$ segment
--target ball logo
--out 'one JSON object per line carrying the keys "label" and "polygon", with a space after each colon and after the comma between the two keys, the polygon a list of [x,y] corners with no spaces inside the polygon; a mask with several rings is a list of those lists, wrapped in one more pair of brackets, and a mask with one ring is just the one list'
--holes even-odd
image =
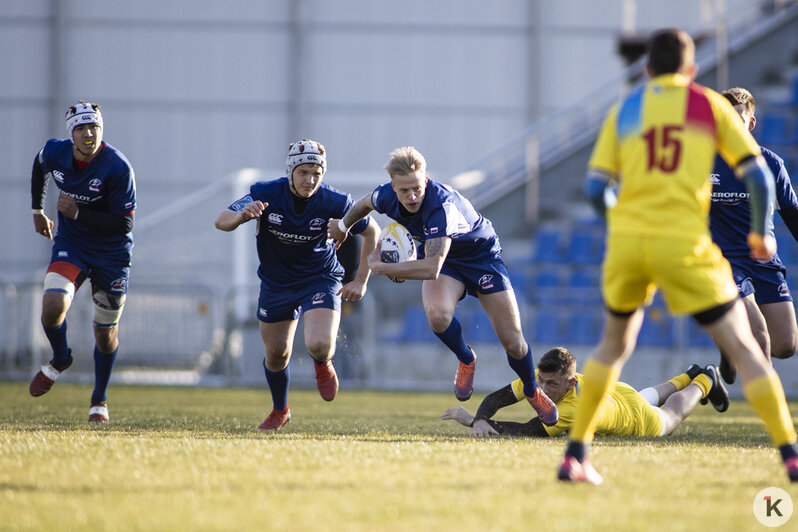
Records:
{"label": "ball logo", "polygon": [[95,192],[99,192],[101,184],[102,184],[101,180],[94,178],[96,179],[92,179],[89,183],[89,190]]}
{"label": "ball logo", "polygon": [[324,303],[326,294],[319,292],[321,293],[317,293],[312,297],[311,302],[314,305],[316,305]]}
{"label": "ball logo", "polygon": [[312,231],[316,231],[320,230],[324,227],[325,221],[324,219],[320,218],[315,218],[310,221],[310,224],[309,229]]}
{"label": "ball logo", "polygon": [[479,284],[482,289],[489,289],[494,287],[493,278],[493,274],[486,274],[479,278]]}
{"label": "ball logo", "polygon": [[753,504],[753,513],[757,520],[762,524],[768,527],[778,527],[788,522],[793,512],[793,503],[789,494],[785,491],[776,487],[768,487],[759,492],[754,499]]}
{"label": "ball logo", "polygon": [[126,287],[127,281],[126,279],[122,278],[118,278],[111,283],[111,290],[114,291],[124,291]]}

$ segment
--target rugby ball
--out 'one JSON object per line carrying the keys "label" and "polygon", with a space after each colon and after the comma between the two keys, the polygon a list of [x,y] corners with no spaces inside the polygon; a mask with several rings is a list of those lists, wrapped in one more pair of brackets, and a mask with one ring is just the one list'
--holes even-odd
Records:
{"label": "rugby ball", "polygon": [[[417,256],[415,242],[412,236],[404,226],[398,223],[391,223],[384,227],[380,235],[381,249],[380,260],[385,263],[397,263],[412,260],[416,260]],[[404,281],[404,279],[399,279],[389,276],[387,276],[391,281],[399,283]]]}

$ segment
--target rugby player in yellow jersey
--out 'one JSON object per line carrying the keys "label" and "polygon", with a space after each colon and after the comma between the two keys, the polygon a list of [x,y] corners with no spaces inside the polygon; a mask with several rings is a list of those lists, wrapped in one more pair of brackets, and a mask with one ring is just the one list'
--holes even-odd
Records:
{"label": "rugby player in yellow jersey", "polygon": [[[637,391],[626,383],[618,382],[609,393],[609,400],[601,410],[596,433],[602,435],[653,437],[671,434],[693,410],[702,398],[707,398],[718,411],[725,411],[729,405],[729,397],[715,367],[710,365],[703,369],[694,363],[686,372],[656,386]],[[555,436],[568,431],[572,426],[581,393],[583,376],[576,372],[576,357],[565,348],[555,347],[546,352],[540,359],[536,376],[544,391],[557,404],[559,419],[555,426],[546,426],[536,417],[524,423],[491,419],[499,409],[521,402],[525,398],[520,379],[486,396],[474,416],[462,407],[451,407],[441,415],[441,419],[451,419],[472,428],[471,435],[477,437],[496,435],[541,437]]]}
{"label": "rugby player in yellow jersey", "polygon": [[[693,82],[696,72],[694,42],[684,30],[669,29],[656,32],[649,41],[647,70],[651,80],[625,97],[611,109],[601,129],[588,166],[585,191],[596,209],[607,217],[608,232],[602,279],[602,291],[606,309],[606,321],[601,341],[584,367],[582,392],[564,459],[558,470],[559,480],[600,484],[603,480],[586,455],[604,406],[626,360],[633,352],[643,319],[643,308],[650,302],[658,286],[673,314],[691,314],[709,333],[741,376],[744,394],[762,420],[781,455],[791,481],[798,482],[798,456],[795,431],[780,381],[754,338],[743,306],[739,303],[730,267],[711,238],[707,224],[712,184],[706,179],[717,151],[739,178],[744,179],[750,196],[751,220],[748,241],[753,258],[768,260],[776,250],[775,239],[766,233],[766,222],[774,193],[773,177],[755,140],[745,128],[729,102],[716,92]],[[611,192],[617,182],[618,197]]]}

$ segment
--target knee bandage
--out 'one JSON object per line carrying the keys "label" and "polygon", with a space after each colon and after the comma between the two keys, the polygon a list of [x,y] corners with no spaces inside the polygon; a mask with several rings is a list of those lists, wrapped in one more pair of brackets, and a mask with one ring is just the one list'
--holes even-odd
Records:
{"label": "knee bandage", "polygon": [[123,311],[126,295],[117,296],[98,289],[92,296],[94,307],[94,325],[101,327],[113,327],[117,325]]}
{"label": "knee bandage", "polygon": [[44,282],[44,292],[57,292],[65,294],[70,300],[73,298],[76,288],[74,283],[60,274],[55,272],[48,272],[45,277]]}

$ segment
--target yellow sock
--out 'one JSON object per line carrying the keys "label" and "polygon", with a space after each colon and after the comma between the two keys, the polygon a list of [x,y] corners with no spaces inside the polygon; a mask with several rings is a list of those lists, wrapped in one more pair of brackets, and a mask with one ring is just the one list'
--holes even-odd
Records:
{"label": "yellow sock", "polygon": [[696,378],[692,380],[691,384],[695,384],[701,389],[702,393],[702,398],[707,397],[712,387],[712,382],[707,375],[703,374],[699,374]]}
{"label": "yellow sock", "polygon": [[781,381],[775,371],[769,370],[767,374],[756,378],[744,384],[743,389],[745,395],[751,405],[763,421],[776,447],[796,442],[796,434],[787,405]]}
{"label": "yellow sock", "polygon": [[691,378],[685,373],[683,373],[669,380],[668,382],[674,385],[677,392],[685,388],[691,383]]}
{"label": "yellow sock", "polygon": [[572,441],[587,443],[592,441],[599,418],[598,414],[602,405],[608,400],[608,394],[619,378],[620,370],[613,365],[608,365],[591,358],[585,364],[583,371],[583,383],[580,398],[577,405],[574,423],[569,436]]}

